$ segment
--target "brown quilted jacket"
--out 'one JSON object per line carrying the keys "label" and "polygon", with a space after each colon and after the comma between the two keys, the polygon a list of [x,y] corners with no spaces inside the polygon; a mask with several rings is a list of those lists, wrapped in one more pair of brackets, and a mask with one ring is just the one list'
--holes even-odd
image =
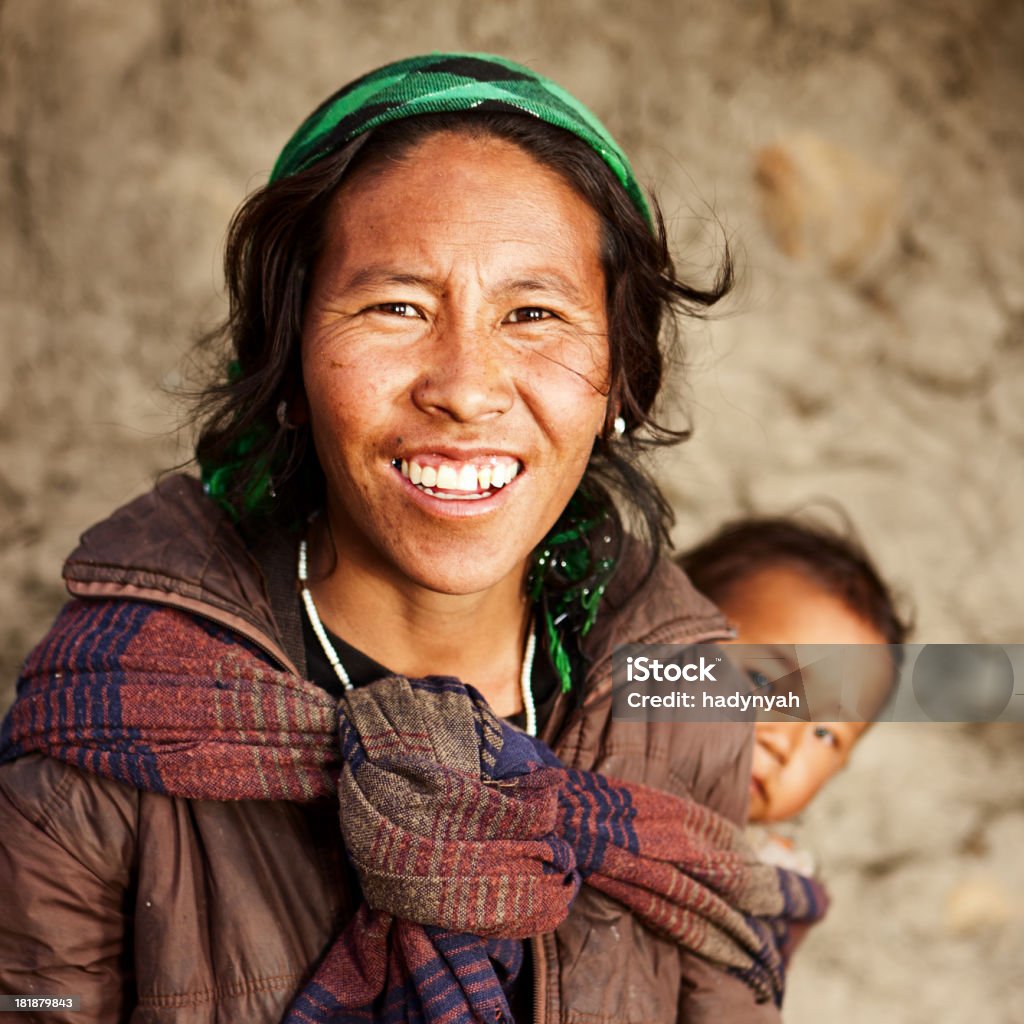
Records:
{"label": "brown quilted jacket", "polygon": [[[0,994],[79,995],[83,1009],[66,1015],[47,1011],[39,1021],[209,1024],[278,1021],[336,931],[353,912],[358,894],[339,848],[335,805],[184,800],[138,791],[33,754],[0,769]],[[86,533],[63,571],[74,596],[133,598],[186,609],[246,635],[291,672],[305,670],[291,543],[250,548],[190,478],[173,477]],[[610,717],[610,662],[613,646],[625,642],[700,642],[726,636],[724,619],[668,564],[661,566],[638,597],[618,602],[614,588],[584,648],[590,666],[582,708],[560,701],[547,724],[545,738],[566,764],[689,795],[739,823],[744,820],[749,779],[750,726],[727,724],[648,725],[615,721]],[[532,940],[535,1022],[717,1022],[777,1022],[775,1008],[755,1005],[747,986],[639,926],[619,905],[585,888],[557,932]],[[637,567],[627,557],[618,575],[619,594]]]}

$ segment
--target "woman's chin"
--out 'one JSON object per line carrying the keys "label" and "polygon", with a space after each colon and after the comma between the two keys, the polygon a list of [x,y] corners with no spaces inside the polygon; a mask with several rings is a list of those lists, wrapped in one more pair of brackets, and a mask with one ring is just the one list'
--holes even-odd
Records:
{"label": "woman's chin", "polygon": [[456,596],[481,595],[500,587],[512,577],[517,590],[522,587],[525,569],[525,559],[508,562],[474,558],[471,554],[453,554],[441,560],[423,559],[405,560],[395,566],[410,584],[435,593]]}
{"label": "woman's chin", "polygon": [[404,535],[381,538],[379,568],[399,590],[411,587],[454,596],[480,595],[506,584],[516,587],[517,594],[521,592],[528,563],[535,544],[530,537],[515,538],[507,528],[501,531],[468,531],[462,535],[450,530],[409,532]]}

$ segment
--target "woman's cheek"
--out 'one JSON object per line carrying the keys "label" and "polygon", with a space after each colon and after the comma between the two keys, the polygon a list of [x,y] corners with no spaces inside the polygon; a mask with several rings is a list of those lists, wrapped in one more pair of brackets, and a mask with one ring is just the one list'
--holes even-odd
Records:
{"label": "woman's cheek", "polygon": [[[606,394],[608,389],[609,360],[607,336],[600,332],[588,332],[582,329],[564,330],[537,349],[536,354],[544,365],[535,367],[547,379],[556,378],[569,390],[582,389],[589,393]],[[552,372],[560,368],[564,373]]]}
{"label": "woman's cheek", "polygon": [[521,371],[520,390],[530,397],[541,415],[559,430],[570,424],[586,423],[596,437],[604,421],[607,408],[607,368],[597,364],[588,355],[585,359],[577,355],[574,368],[545,353],[537,353]]}
{"label": "woman's cheek", "polygon": [[358,410],[367,414],[397,392],[412,387],[407,363],[394,358],[386,348],[364,344],[354,344],[349,346],[331,346],[312,354],[312,388],[307,376],[307,391],[314,391],[319,397],[321,406],[328,409],[351,411]]}

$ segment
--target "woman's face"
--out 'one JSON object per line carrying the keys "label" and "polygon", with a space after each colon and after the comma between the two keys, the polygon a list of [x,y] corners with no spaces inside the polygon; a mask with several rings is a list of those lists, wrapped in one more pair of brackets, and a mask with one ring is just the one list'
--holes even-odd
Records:
{"label": "woman's face", "polygon": [[329,215],[324,252],[315,270],[306,310],[302,346],[303,376],[313,437],[327,483],[329,519],[340,565],[352,560],[401,586],[407,581],[448,595],[480,593],[515,574],[521,580],[529,554],[553,524],[578,485],[607,412],[608,341],[598,215],[563,179],[510,142],[441,133],[426,140],[398,161],[363,170],[344,186]]}

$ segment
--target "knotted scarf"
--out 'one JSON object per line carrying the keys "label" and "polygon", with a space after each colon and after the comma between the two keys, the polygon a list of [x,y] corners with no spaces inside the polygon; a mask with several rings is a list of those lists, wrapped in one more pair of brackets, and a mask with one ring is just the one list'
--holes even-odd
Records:
{"label": "knotted scarf", "polygon": [[348,693],[337,703],[317,686],[275,668],[265,654],[230,632],[182,612],[136,601],[75,601],[66,606],[52,630],[26,661],[16,700],[0,732],[0,764],[33,750],[142,790],[193,799],[310,801],[337,793],[342,840],[361,883],[364,901],[291,1006],[287,1022],[363,1021],[492,1022],[510,1017],[505,991],[522,965],[522,938],[551,931],[566,917],[580,884],[589,885],[626,906],[643,924],[744,978],[761,1000],[781,1001],[784,967],[778,951],[788,923],[814,921],[825,911],[821,888],[804,877],[756,862],[736,827],[700,804],[639,785],[563,767],[545,745],[497,719],[476,690],[452,678],[388,678]]}

